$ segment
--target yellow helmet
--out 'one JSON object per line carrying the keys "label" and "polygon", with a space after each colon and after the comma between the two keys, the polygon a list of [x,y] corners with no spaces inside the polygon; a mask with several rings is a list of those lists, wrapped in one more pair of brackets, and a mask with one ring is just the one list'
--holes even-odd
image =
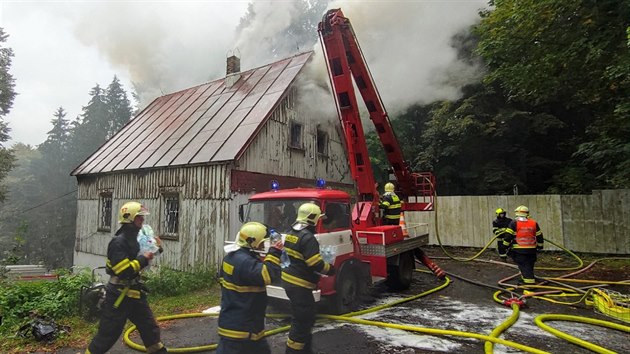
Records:
{"label": "yellow helmet", "polygon": [[118,221],[121,224],[129,223],[133,223],[136,216],[145,216],[150,214],[147,208],[144,207],[141,203],[137,202],[126,202],[121,208],[119,212]]}
{"label": "yellow helmet", "polygon": [[241,247],[248,247],[253,249],[257,249],[264,239],[269,237],[269,232],[267,227],[263,224],[259,222],[248,222],[243,224],[238,234],[237,245]]}
{"label": "yellow helmet", "polygon": [[319,219],[325,215],[321,213],[320,207],[316,204],[312,203],[303,203],[298,209],[296,220],[296,223],[300,223],[307,224],[311,226],[316,225]]}
{"label": "yellow helmet", "polygon": [[515,215],[518,217],[527,217],[529,214],[529,210],[527,206],[521,205],[522,206],[518,206],[515,210]]}
{"label": "yellow helmet", "polygon": [[496,216],[499,216],[501,214],[506,214],[506,211],[502,208],[497,208],[495,211]]}
{"label": "yellow helmet", "polygon": [[385,192],[393,192],[395,191],[395,187],[393,183],[389,182],[385,184],[384,189]]}

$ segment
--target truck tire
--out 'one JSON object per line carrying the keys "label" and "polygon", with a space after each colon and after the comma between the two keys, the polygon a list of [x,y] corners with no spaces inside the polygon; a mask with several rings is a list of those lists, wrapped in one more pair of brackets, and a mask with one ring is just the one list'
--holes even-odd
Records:
{"label": "truck tire", "polygon": [[392,264],[388,266],[388,276],[386,282],[386,284],[390,290],[394,290],[396,291],[409,289],[412,281],[415,264],[413,253],[408,251],[399,255],[398,265]]}
{"label": "truck tire", "polygon": [[353,259],[343,264],[336,278],[336,293],[332,298],[332,306],[331,311],[335,314],[344,314],[354,311],[359,308],[361,300],[361,296],[363,285],[360,278],[361,274]]}

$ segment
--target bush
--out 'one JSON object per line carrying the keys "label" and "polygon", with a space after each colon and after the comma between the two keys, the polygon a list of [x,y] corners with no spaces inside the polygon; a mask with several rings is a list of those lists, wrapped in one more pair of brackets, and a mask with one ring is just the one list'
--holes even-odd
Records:
{"label": "bush", "polygon": [[217,282],[216,275],[216,271],[212,268],[201,268],[195,269],[189,272],[184,272],[162,267],[159,272],[149,272],[145,283],[152,294],[160,296],[172,296],[184,294],[193,291],[212,286]]}
{"label": "bush", "polygon": [[60,275],[58,281],[35,281],[31,282],[17,281],[6,281],[0,282],[0,313],[4,317],[0,332],[5,332],[13,326],[21,324],[29,318],[29,314],[34,313],[56,319],[79,313],[78,304],[81,286],[90,286],[92,282],[90,271],[86,269],[73,274],[63,270],[57,271]]}

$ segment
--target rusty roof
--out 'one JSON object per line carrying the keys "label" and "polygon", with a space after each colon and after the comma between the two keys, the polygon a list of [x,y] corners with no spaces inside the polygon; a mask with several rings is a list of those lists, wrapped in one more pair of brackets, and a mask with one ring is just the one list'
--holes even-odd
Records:
{"label": "rusty roof", "polygon": [[116,171],[220,162],[234,160],[244,150],[284,96],[297,75],[310,57],[313,52],[307,52],[241,73],[239,80],[230,87],[226,87],[224,78],[157,98],[148,106],[74,170],[71,175],[80,175],[111,172]]}

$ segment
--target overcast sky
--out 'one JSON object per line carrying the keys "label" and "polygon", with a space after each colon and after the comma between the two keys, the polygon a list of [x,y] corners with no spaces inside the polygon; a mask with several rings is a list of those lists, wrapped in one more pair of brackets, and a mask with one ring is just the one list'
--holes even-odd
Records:
{"label": "overcast sky", "polygon": [[[157,96],[220,78],[225,74],[225,58],[236,46],[242,55],[241,66],[243,70],[273,62],[273,40],[263,42],[262,38],[273,38],[274,32],[283,31],[296,14],[291,1],[255,1],[259,19],[243,32],[240,38],[235,38],[235,28],[246,12],[248,1],[231,0],[163,1],[78,1],[14,1],[0,0],[0,25],[10,37],[4,45],[13,49],[15,55],[10,71],[16,80],[16,97],[12,110],[6,118],[10,126],[12,139],[7,146],[19,142],[35,145],[42,143],[52,126],[53,114],[60,105],[68,112],[66,118],[73,120],[88,102],[90,89],[98,84],[106,88],[116,74],[127,91],[131,93],[132,81],[139,87],[145,104]],[[458,60],[450,40],[453,35],[464,30],[478,20],[477,12],[487,0],[420,0],[384,1],[334,1],[330,7],[340,7],[351,20],[387,107],[403,107],[415,101],[425,103],[437,99],[456,98],[461,85],[471,80],[479,70]],[[320,69],[325,73],[323,62]]]}

